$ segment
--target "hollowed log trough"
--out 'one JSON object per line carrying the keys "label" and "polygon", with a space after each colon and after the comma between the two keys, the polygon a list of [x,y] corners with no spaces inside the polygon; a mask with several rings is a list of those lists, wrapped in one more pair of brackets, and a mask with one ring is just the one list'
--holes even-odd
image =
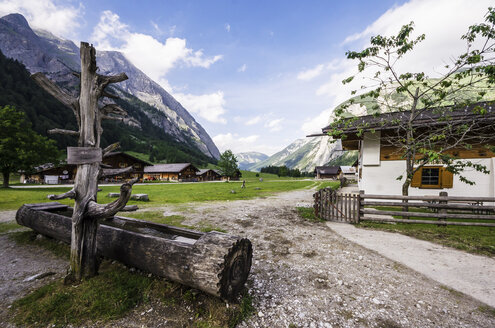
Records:
{"label": "hollowed log trough", "polygon": [[[125,264],[142,270],[203,291],[226,300],[233,300],[242,289],[250,271],[252,259],[252,246],[250,240],[218,232],[211,232],[205,233],[123,217],[116,216],[101,221],[98,229],[97,238],[98,253],[102,256],[119,261]],[[30,228],[39,233],[67,243],[71,241],[72,207],[55,202],[36,204],[25,204],[17,211],[16,218],[17,223]]]}

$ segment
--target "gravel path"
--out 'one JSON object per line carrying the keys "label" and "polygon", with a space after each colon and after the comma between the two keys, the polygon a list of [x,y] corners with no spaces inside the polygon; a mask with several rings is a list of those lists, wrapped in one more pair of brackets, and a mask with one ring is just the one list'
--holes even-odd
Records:
{"label": "gravel path", "polygon": [[189,219],[183,223],[193,225],[201,221],[225,228],[228,232],[250,238],[254,247],[254,261],[248,285],[258,312],[241,327],[438,327],[495,327],[495,316],[480,311],[485,304],[452,290],[400,264],[351,242],[337,234],[324,224],[307,222],[298,216],[294,206],[312,206],[312,190],[303,190],[280,194],[270,198],[241,201],[195,204],[185,208],[166,207],[162,210],[167,214],[180,211]]}
{"label": "gravel path", "polygon": [[[230,233],[248,237],[253,242],[254,254],[252,270],[247,284],[257,313],[243,323],[242,327],[495,327],[495,316],[483,310],[484,304],[474,299],[445,287],[421,274],[341,237],[323,223],[308,222],[298,216],[295,206],[310,206],[312,201],[312,190],[300,190],[261,199],[168,206],[160,208],[166,215],[181,214],[188,219],[183,223],[193,225],[201,222],[224,228]],[[61,272],[66,265],[65,261],[55,258],[49,254],[23,246],[15,246],[6,236],[0,236],[0,266],[1,270],[0,291],[7,290],[10,298],[18,297],[34,285],[19,283],[9,290],[6,286],[15,281],[21,281],[31,274],[39,273],[38,265],[45,265],[48,271],[51,264]],[[133,321],[124,319],[115,323],[128,327],[135,326]],[[154,327],[151,317],[149,321],[141,321],[139,326]],[[0,323],[7,302],[1,300]],[[26,271],[18,271],[23,266],[34,268]]]}

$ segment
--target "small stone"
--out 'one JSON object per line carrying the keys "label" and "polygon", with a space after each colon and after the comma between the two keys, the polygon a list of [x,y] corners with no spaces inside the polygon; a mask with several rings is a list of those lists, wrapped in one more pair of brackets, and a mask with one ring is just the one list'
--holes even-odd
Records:
{"label": "small stone", "polygon": [[40,241],[46,239],[46,237],[41,234],[37,234],[35,239],[38,241]]}
{"label": "small stone", "polygon": [[264,317],[264,315],[260,310],[258,313],[258,317],[261,317],[259,318]]}
{"label": "small stone", "polygon": [[229,191],[232,193],[230,194],[236,194],[236,191],[234,190]]}
{"label": "small stone", "polygon": [[152,276],[152,274],[150,272],[148,275],[148,278],[151,278]]}
{"label": "small stone", "polygon": [[373,297],[372,302],[377,305],[381,304],[381,301],[379,299],[375,298],[374,299]]}
{"label": "small stone", "polygon": [[132,267],[128,270],[131,272],[135,272],[137,270],[133,267]]}

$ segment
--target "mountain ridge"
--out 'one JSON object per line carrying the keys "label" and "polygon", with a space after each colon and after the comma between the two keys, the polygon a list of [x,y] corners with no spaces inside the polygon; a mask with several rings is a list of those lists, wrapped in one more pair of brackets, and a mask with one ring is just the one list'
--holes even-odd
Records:
{"label": "mountain ridge", "polygon": [[[220,155],[218,149],[211,138],[201,125],[189,114],[185,108],[166,91],[136,67],[119,52],[111,51],[97,51],[97,64],[102,74],[116,74],[124,72],[129,76],[128,80],[114,87],[114,89],[123,91],[158,109],[162,115],[156,114],[151,118],[154,124],[160,127],[165,133],[170,135],[180,142],[192,142],[202,152],[213,159],[218,159]],[[22,62],[31,73],[42,72],[64,88],[74,90],[80,81],[71,73],[79,71],[79,48],[71,41],[60,38],[46,31],[31,29],[26,19],[21,14],[11,14],[0,18],[0,49],[6,56]]]}
{"label": "mountain ridge", "polygon": [[250,170],[259,171],[262,167],[273,166],[286,166],[291,169],[298,169],[304,172],[309,172],[313,171],[315,166],[319,166],[324,165],[334,158],[340,156],[342,152],[342,147],[339,139],[334,142],[327,136],[315,137],[300,139],[296,140],[282,150],[276,153],[265,160],[257,163],[249,168]]}

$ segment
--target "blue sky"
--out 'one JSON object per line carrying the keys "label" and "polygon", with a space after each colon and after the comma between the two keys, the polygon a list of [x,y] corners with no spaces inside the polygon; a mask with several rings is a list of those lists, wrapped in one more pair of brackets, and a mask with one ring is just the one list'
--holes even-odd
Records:
{"label": "blue sky", "polygon": [[15,12],[23,13],[33,27],[45,29],[57,35],[75,41],[88,41],[94,43],[98,50],[120,50],[137,66],[175,96],[207,131],[221,150],[229,148],[235,152],[248,151],[260,151],[270,155],[280,150],[296,139],[316,131],[327,124],[333,108],[348,97],[353,86],[342,86],[340,82],[352,73],[356,64],[346,60],[344,55],[347,50],[358,50],[365,46],[371,35],[395,33],[402,25],[415,20],[417,33],[426,33],[427,39],[412,58],[405,58],[405,65],[435,74],[450,57],[462,52],[464,43],[458,39],[469,25],[481,21],[491,1],[484,0],[470,1],[457,0],[365,1],[173,1],[112,1],[0,0],[0,15]]}

